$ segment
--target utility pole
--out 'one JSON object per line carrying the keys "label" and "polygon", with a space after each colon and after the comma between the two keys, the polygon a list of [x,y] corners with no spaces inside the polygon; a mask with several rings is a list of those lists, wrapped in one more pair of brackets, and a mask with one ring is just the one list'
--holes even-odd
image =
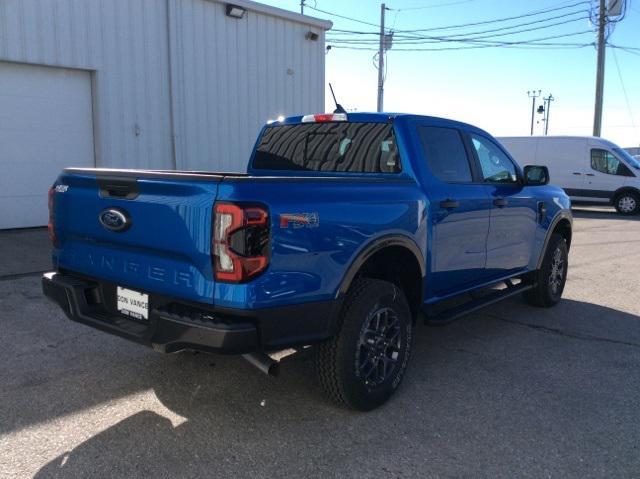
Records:
{"label": "utility pole", "polygon": [[598,33],[597,68],[596,84],[595,103],[594,115],[593,136],[601,136],[602,113],[603,107],[603,92],[604,80],[605,58],[605,50],[606,46],[605,42],[606,18],[605,0],[599,0]]}
{"label": "utility pole", "polygon": [[533,90],[531,91],[527,91],[529,98],[533,98],[532,99],[531,120],[530,135],[533,136],[534,128],[534,120],[535,110],[536,98],[540,97],[541,95],[541,89],[536,92],[537,91]]}
{"label": "utility pole", "polygon": [[550,106],[551,102],[555,100],[555,99],[552,94],[549,94],[547,98],[543,98],[545,105],[545,127],[544,134],[545,136],[549,133],[548,132],[550,113]]}
{"label": "utility pole", "polygon": [[300,13],[304,15],[304,11],[305,1],[307,0],[300,0]]}
{"label": "utility pole", "polygon": [[385,36],[385,14],[386,8],[384,2],[381,5],[381,14],[379,42],[378,65],[378,84],[377,107],[378,112],[383,112],[384,83],[384,65],[385,43],[386,39]]}

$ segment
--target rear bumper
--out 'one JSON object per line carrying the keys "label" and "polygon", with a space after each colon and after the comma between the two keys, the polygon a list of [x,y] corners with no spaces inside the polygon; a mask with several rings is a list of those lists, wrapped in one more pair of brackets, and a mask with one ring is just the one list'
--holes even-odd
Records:
{"label": "rear bumper", "polygon": [[50,272],[42,276],[42,292],[60,307],[70,319],[147,346],[161,352],[174,352],[186,349],[233,354],[241,354],[264,350],[271,350],[316,342],[326,339],[333,334],[334,320],[341,301],[335,301],[253,310],[242,310],[215,308],[207,304],[185,302],[175,298],[149,293],[149,320],[141,320],[130,318],[119,313],[116,309],[116,284],[68,273]]}

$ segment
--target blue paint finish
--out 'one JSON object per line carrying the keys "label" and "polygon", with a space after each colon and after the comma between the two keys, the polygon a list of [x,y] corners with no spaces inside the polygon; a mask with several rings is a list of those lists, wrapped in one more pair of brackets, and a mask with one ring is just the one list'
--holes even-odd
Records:
{"label": "blue paint finish", "polygon": [[[61,248],[54,249],[54,262],[61,268],[117,282],[134,288],[173,295],[195,301],[210,302],[213,290],[213,276],[210,252],[211,213],[217,190],[217,182],[193,182],[138,179],[139,196],[133,200],[100,197],[95,176],[64,174],[58,178],[57,183],[69,186],[66,192],[56,194],[56,229]],[[109,207],[118,207],[130,214],[132,225],[126,232],[115,232],[104,228],[99,221],[100,212]]]}
{"label": "blue paint finish", "polygon": [[[334,299],[349,267],[373,241],[391,234],[404,236],[417,245],[425,261],[424,301],[429,304],[506,276],[535,269],[547,232],[555,216],[569,209],[569,200],[561,189],[551,186],[499,186],[480,183],[456,184],[439,181],[430,172],[415,130],[416,124],[448,127],[492,137],[478,128],[449,120],[411,115],[349,113],[349,122],[392,122],[402,165],[402,172],[368,174],[254,170],[250,158],[247,176],[233,174],[193,178],[162,178],[140,172],[137,181],[139,195],[134,199],[100,198],[95,172],[63,173],[56,182],[70,188],[56,195],[56,228],[60,244],[54,251],[55,266],[145,291],[161,293],[179,298],[231,308],[252,309]],[[214,281],[211,258],[212,209],[215,201],[260,203],[268,209],[271,228],[270,264],[265,272],[244,285]],[[124,232],[109,231],[99,223],[99,214],[106,208],[119,208],[131,215],[132,227]],[[280,214],[317,214],[317,223],[310,227],[280,227]],[[509,198],[509,206],[498,210],[491,202],[497,197]],[[442,208],[441,201],[451,198],[460,202],[457,209]],[[302,117],[293,117],[264,128],[299,123]],[[538,203],[545,202],[548,215],[539,223]]]}

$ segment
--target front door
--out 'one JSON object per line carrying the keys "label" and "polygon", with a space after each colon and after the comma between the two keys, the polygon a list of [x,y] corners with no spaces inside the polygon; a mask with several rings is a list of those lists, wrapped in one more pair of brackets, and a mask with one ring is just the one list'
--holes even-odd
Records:
{"label": "front door", "polygon": [[520,179],[518,168],[508,155],[492,139],[472,132],[469,138],[479,165],[481,177],[491,202],[490,224],[487,245],[486,273],[489,278],[503,277],[514,273],[528,266],[533,251],[540,207],[531,187],[524,187]]}
{"label": "front door", "polygon": [[607,150],[599,148],[592,148],[590,151],[590,167],[585,176],[585,181],[582,196],[592,201],[597,201],[608,202],[611,198],[614,192],[625,185],[628,178],[633,175],[628,167],[623,163],[611,152]]}

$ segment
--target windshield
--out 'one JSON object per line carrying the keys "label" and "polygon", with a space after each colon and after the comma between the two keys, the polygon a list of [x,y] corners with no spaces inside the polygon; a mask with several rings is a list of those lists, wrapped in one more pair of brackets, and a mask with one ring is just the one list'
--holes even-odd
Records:
{"label": "windshield", "polygon": [[257,169],[362,173],[398,173],[401,169],[400,161],[392,126],[386,123],[330,122],[308,123],[267,127],[259,141],[252,166]]}
{"label": "windshield", "polygon": [[632,156],[626,151],[620,148],[616,147],[617,148],[613,148],[614,152],[620,156],[628,165],[636,169],[640,170],[640,162]]}

